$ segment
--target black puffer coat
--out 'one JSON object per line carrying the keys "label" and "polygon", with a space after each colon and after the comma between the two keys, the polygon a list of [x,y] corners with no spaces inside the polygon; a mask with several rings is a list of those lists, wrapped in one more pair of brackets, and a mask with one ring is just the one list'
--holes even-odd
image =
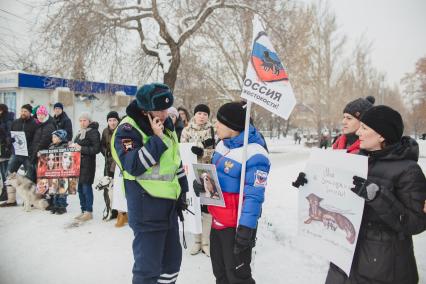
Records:
{"label": "black puffer coat", "polygon": [[32,142],[32,148],[31,161],[36,163],[37,159],[37,152],[41,150],[47,150],[52,141],[52,133],[56,130],[56,126],[54,121],[53,118],[49,116],[48,120],[40,124],[39,125],[35,132]]}
{"label": "black puffer coat", "polygon": [[93,184],[96,170],[96,156],[100,151],[100,134],[98,130],[99,126],[98,122],[91,122],[88,127],[83,139],[80,131],[73,141],[81,146],[81,159],[80,172],[79,183],[84,184]]}
{"label": "black puffer coat", "polygon": [[12,112],[8,112],[7,109],[0,115],[0,157],[3,158],[9,158],[11,155],[13,150],[12,149],[13,147],[11,139],[11,132],[10,134],[12,124],[15,114]]}
{"label": "black puffer coat", "polygon": [[423,211],[423,206],[426,199],[426,179],[421,169],[417,163],[419,152],[418,144],[413,138],[403,137],[400,143],[388,147],[383,150],[369,153],[368,180],[379,185],[380,191],[377,197],[371,202],[366,202],[356,249],[349,280],[339,268],[331,264],[326,282],[330,284],[349,283],[382,283],[409,284],[418,282],[418,276],[412,240],[412,236],[423,232],[426,228],[426,215]]}
{"label": "black puffer coat", "polygon": [[72,123],[70,119],[65,112],[63,112],[58,116],[54,116],[54,120],[56,124],[57,129],[62,129],[66,131],[67,133],[67,141],[71,141],[73,136],[73,132]]}

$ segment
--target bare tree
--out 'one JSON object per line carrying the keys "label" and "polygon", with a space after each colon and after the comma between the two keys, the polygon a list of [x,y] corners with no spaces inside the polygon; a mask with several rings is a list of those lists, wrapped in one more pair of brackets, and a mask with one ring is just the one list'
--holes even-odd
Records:
{"label": "bare tree", "polygon": [[415,71],[411,73],[406,74],[401,81],[403,87],[404,101],[409,105],[410,111],[408,118],[413,131],[416,138],[419,133],[426,133],[426,57],[422,57],[417,61]]}
{"label": "bare tree", "polygon": [[139,42],[139,51],[156,59],[162,74],[162,80],[174,89],[179,68],[181,64],[181,50],[183,46],[206,22],[213,12],[219,9],[235,9],[239,8],[253,10],[250,6],[242,2],[219,0],[192,1],[188,0],[172,1],[159,1],[155,0],[147,1],[138,0],[131,4],[125,1],[104,0],[100,1],[92,0],[78,0],[74,1],[58,0],[49,0],[47,4],[49,19],[43,26],[44,40],[53,51],[57,51],[58,62],[68,62],[67,66],[73,66],[72,62],[82,57],[88,62],[95,60],[104,59],[119,49],[124,50],[123,42],[137,35]]}

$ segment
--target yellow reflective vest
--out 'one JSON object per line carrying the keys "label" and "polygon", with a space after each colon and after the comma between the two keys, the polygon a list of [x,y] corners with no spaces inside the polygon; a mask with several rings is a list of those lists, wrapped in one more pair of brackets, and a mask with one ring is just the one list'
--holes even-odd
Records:
{"label": "yellow reflective vest", "polygon": [[[113,158],[122,172],[124,180],[134,180],[149,194],[154,197],[160,198],[177,200],[180,195],[181,191],[177,176],[176,174],[180,166],[181,160],[179,152],[178,138],[174,131],[166,130],[165,136],[163,134],[162,140],[168,147],[166,151],[162,154],[158,163],[148,169],[141,176],[134,176],[132,175],[124,169],[115,148],[115,143],[117,127],[112,136],[111,143],[111,152]],[[142,137],[143,145],[147,143],[150,137],[144,133],[133,119],[129,117],[125,117],[120,123],[120,125],[127,123],[139,132]]]}

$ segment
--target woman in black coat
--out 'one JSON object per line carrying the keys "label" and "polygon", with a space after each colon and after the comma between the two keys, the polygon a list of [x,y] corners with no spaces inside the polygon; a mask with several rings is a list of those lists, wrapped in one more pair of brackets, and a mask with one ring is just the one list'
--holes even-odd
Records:
{"label": "woman in black coat", "polygon": [[412,236],[423,232],[426,228],[426,215],[423,211],[424,201],[426,197],[426,179],[417,162],[419,155],[419,148],[417,142],[409,137],[402,137],[403,129],[403,123],[400,114],[387,106],[375,106],[368,110],[361,118],[361,126],[357,133],[360,140],[361,154],[368,155],[368,175],[367,180],[354,176],[354,186],[351,190],[366,200],[360,231],[349,278],[336,266],[331,264],[326,280],[327,284],[352,283],[399,283],[409,284],[418,282],[418,275],[413,245]]}
{"label": "woman in black coat", "polygon": [[69,146],[81,150],[80,176],[78,186],[78,191],[82,213],[75,218],[78,220],[83,221],[87,221],[93,218],[92,216],[93,208],[93,194],[92,183],[93,185],[96,169],[96,156],[100,151],[100,134],[98,130],[99,126],[98,122],[91,121],[90,115],[87,113],[82,113],[79,119],[80,129],[72,144]]}

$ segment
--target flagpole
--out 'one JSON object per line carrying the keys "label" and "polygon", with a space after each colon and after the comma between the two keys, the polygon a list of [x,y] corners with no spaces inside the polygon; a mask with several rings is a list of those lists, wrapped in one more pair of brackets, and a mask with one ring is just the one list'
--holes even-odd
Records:
{"label": "flagpole", "polygon": [[245,125],[244,132],[244,139],[242,157],[242,161],[241,163],[242,165],[240,181],[239,201],[238,210],[238,219],[237,226],[239,225],[244,195],[245,179],[246,165],[247,155],[247,151],[248,139],[249,131],[250,115],[252,102],[247,100],[246,109]]}

